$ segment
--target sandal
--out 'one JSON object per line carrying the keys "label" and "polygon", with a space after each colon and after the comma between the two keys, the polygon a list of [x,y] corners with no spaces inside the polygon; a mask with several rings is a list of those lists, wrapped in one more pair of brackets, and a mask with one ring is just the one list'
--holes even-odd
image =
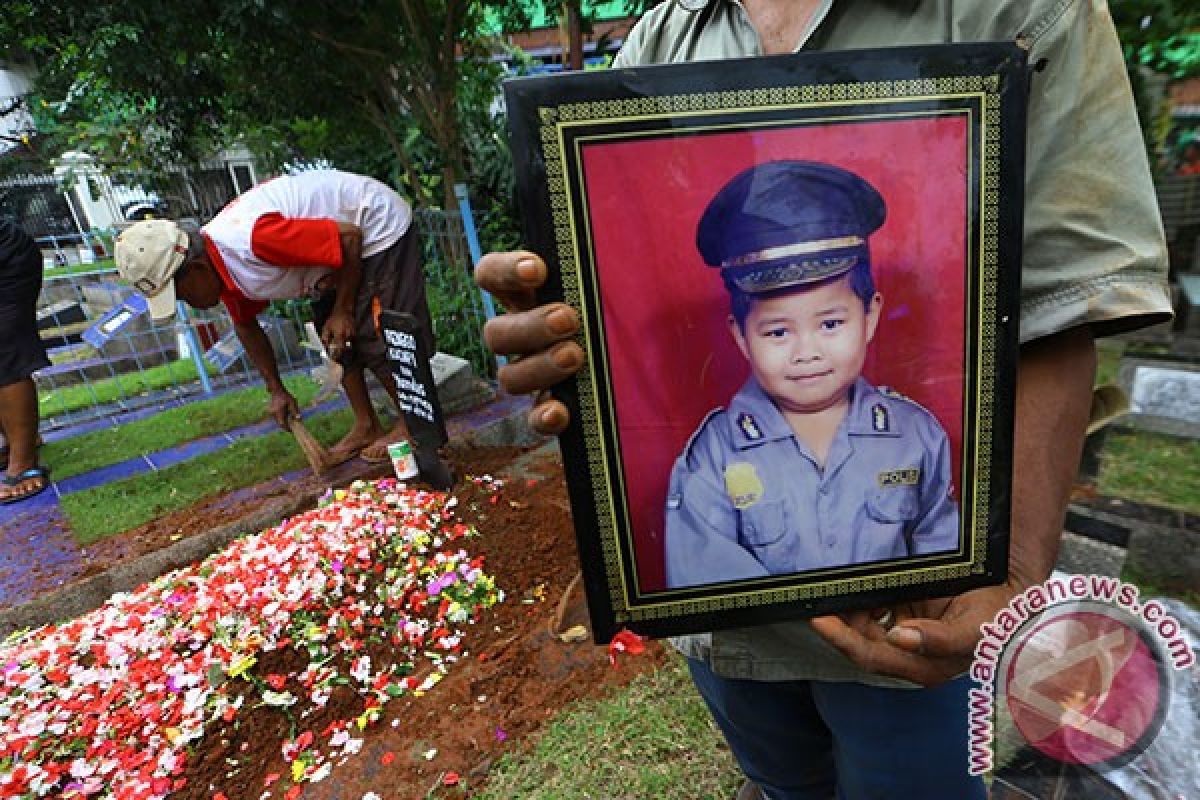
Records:
{"label": "sandal", "polygon": [[25,482],[40,479],[40,483],[37,487],[22,494],[0,499],[0,505],[11,504],[26,500],[41,493],[50,486],[49,469],[41,466],[35,466],[15,476],[4,475],[3,484],[8,487],[14,488]]}

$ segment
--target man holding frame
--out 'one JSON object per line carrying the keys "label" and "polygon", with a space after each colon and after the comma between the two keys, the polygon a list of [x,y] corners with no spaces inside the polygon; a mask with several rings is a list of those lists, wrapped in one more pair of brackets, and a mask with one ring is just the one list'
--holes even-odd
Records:
{"label": "man holding frame", "polygon": [[[771,55],[805,48],[827,50],[907,44],[1016,39],[1031,50],[1030,63],[1044,65],[1033,81],[1027,144],[1021,341],[1016,410],[1011,545],[1008,580],[1004,584],[901,607],[678,639],[696,683],[750,780],[738,798],[872,798],[877,797],[982,798],[982,782],[966,773],[967,684],[963,677],[983,624],[1020,591],[1047,578],[1055,562],[1065,509],[1087,423],[1095,364],[1094,337],[1142,327],[1169,318],[1163,236],[1120,49],[1104,2],[986,2],[967,0],[913,4],[803,0],[674,0],[659,5],[634,27],[614,66]],[[491,253],[478,264],[477,280],[515,311],[490,323],[485,335],[495,351],[528,356],[502,369],[500,379],[510,393],[540,391],[565,379],[583,366],[584,352],[571,340],[579,330],[579,314],[562,303],[535,307],[534,292],[546,278],[545,264],[536,254]],[[537,429],[554,433],[567,425],[566,408],[542,394],[530,420]]]}

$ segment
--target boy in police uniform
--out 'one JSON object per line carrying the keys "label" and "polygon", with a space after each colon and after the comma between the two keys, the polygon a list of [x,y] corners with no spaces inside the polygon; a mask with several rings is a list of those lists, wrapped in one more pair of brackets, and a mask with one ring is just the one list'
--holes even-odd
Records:
{"label": "boy in police uniform", "polygon": [[887,208],[876,189],[856,174],[828,164],[804,161],[777,161],[754,166],[733,177],[715,196],[698,222],[697,245],[707,265],[718,268],[731,298],[730,331],[753,371],[727,409],[714,411],[703,421],[674,465],[668,490],[665,539],[667,584],[673,588],[943,552],[959,547],[959,516],[951,491],[948,437],[930,412],[894,392],[872,386],[860,373],[883,306],[871,276],[867,237],[883,224]]}

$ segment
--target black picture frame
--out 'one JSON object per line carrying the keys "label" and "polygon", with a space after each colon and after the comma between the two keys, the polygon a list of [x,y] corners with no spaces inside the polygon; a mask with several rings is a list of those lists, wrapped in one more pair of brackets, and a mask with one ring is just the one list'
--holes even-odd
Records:
{"label": "black picture frame", "polygon": [[[1006,579],[1020,280],[1024,136],[1029,71],[1024,49],[1007,42],[814,53],[520,78],[505,82],[518,194],[528,246],[544,257],[551,271],[541,301],[563,300],[581,311],[587,366],[553,392],[571,411],[571,426],[560,437],[594,637],[605,643],[622,627],[653,637],[756,624],[960,592]],[[892,346],[907,348],[903,363],[961,363],[956,375],[935,376],[949,392],[924,387],[955,425],[944,425],[952,443],[959,536],[957,550],[667,588],[654,563],[663,535],[653,516],[666,511],[663,460],[672,447],[682,451],[680,422],[659,437],[650,415],[704,400],[708,361],[680,377],[671,370],[716,340],[693,332],[721,281],[685,243],[702,204],[736,170],[782,158],[857,165],[873,174],[900,227],[882,249],[905,256],[925,238],[944,241],[935,266],[907,264],[885,279],[901,299]],[[940,283],[957,287],[960,298],[945,314],[914,313],[925,296],[906,301],[904,292]],[[691,300],[692,284],[705,284],[708,301]],[[962,320],[938,330],[931,320]]]}

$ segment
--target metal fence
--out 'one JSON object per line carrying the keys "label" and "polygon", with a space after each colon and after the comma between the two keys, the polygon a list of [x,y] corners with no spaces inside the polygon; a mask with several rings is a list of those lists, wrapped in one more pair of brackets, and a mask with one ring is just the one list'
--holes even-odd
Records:
{"label": "metal fence", "polygon": [[[148,178],[133,187],[118,183],[94,168],[74,175],[70,187],[55,175],[21,175],[0,180],[0,216],[12,218],[62,265],[75,264],[90,253],[105,254],[106,234],[113,224],[141,218],[148,214],[171,219],[190,219],[200,223],[210,219],[238,194],[226,165],[176,170],[162,177]],[[88,213],[102,217],[98,222]]]}
{"label": "metal fence", "polygon": [[[258,383],[260,377],[242,352],[223,306],[156,324],[146,315],[144,301],[109,268],[59,277],[46,277],[38,307],[39,330],[51,356],[52,366],[35,374],[43,430],[55,430],[147,409],[161,408],[225,390]],[[467,359],[478,374],[486,378],[494,374],[494,362],[482,342],[483,304],[471,277],[471,262],[461,216],[454,212],[421,209],[414,218],[423,243],[427,291],[439,350]],[[308,372],[320,363],[320,351],[305,333],[304,320],[312,318],[306,299],[273,304],[259,319],[272,342],[282,373]]]}
{"label": "metal fence", "polygon": [[1176,269],[1200,272],[1200,175],[1164,177],[1156,181],[1156,192],[1171,255],[1171,263]]}

